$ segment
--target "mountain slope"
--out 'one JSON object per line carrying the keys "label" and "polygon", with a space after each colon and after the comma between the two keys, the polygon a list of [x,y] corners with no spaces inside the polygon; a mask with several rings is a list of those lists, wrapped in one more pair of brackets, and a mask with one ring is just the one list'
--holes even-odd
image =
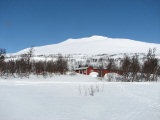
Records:
{"label": "mountain slope", "polygon": [[[143,42],[127,39],[114,38],[110,38],[102,36],[92,36],[87,38],[73,39],[69,39],[63,42],[56,44],[49,45],[38,47],[34,47],[35,52],[33,53],[37,55],[55,54],[59,54],[57,53],[64,54],[93,54],[91,55],[98,54],[110,54],[129,53],[144,53],[148,52],[148,49],[151,48],[156,48],[158,52],[159,50],[160,52],[160,44],[149,43]],[[15,54],[23,54],[27,52],[29,48],[27,48]]]}

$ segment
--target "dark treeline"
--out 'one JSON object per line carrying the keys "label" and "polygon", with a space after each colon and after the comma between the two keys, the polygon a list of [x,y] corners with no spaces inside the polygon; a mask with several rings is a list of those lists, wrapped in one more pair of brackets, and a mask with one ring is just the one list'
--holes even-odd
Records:
{"label": "dark treeline", "polygon": [[[160,60],[155,57],[155,51],[154,49],[150,49],[144,59],[142,60],[139,59],[138,55],[134,55],[131,57],[126,55],[122,58],[118,60],[118,61],[112,58],[109,58],[104,60],[100,58],[97,62],[97,67],[99,64],[100,73],[99,71],[99,76],[102,76],[102,69],[107,69],[110,71],[119,71],[123,77],[123,81],[127,82],[140,81],[157,81],[158,77],[160,74],[160,68],[159,61]],[[56,60],[35,61],[32,59],[34,50],[32,49],[34,48],[30,48],[28,52],[25,54],[21,55],[21,59],[9,60],[5,60],[6,49],[0,49],[0,76],[12,76],[25,77],[29,77],[30,75],[31,74],[47,76],[48,75],[52,75],[53,73],[60,74],[65,74],[68,70],[68,61],[60,55],[58,56]],[[90,66],[90,61],[88,60],[86,64],[86,66]]]}
{"label": "dark treeline", "polygon": [[[146,56],[143,61],[140,62],[138,57],[139,56],[135,55],[131,57],[127,56],[127,55],[123,58],[122,58],[120,62],[120,66],[118,67],[115,66],[114,62],[114,60],[110,61],[109,63],[110,69],[116,69],[120,71],[122,71],[123,79],[123,81],[127,82],[131,82],[135,81],[139,82],[140,81],[157,81],[158,77],[159,74],[160,76],[160,69],[159,62],[158,58],[155,57],[155,49],[149,49],[149,51],[147,55]],[[114,66],[110,66],[113,64]]]}
{"label": "dark treeline", "polygon": [[29,52],[28,52],[25,54],[21,55],[21,57],[20,59],[12,60],[5,61],[5,49],[0,49],[0,76],[11,76],[9,75],[15,76],[15,75],[19,77],[29,77],[30,74],[33,73],[31,74],[41,75],[45,76],[49,74],[51,75],[53,73],[62,74],[66,74],[67,70],[68,72],[68,67],[67,60],[64,60],[62,56],[60,54],[57,59],[58,60],[52,61],[54,60],[44,61],[37,61],[31,60],[33,53],[33,48],[30,48]]}

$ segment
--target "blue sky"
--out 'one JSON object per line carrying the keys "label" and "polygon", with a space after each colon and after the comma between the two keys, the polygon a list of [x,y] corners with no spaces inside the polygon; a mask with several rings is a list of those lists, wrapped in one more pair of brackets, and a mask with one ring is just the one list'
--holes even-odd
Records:
{"label": "blue sky", "polygon": [[65,40],[69,38],[75,38],[88,37],[94,35],[100,35],[115,38],[128,38],[136,40],[156,43],[160,43],[160,0],[0,0],[0,48],[6,48],[9,53],[18,51],[25,48],[32,46],[40,46],[50,44],[58,43]]}

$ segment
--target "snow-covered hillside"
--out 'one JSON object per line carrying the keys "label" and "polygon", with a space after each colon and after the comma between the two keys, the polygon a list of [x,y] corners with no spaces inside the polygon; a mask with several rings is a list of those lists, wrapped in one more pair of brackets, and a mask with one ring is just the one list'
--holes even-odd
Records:
{"label": "snow-covered hillside", "polygon": [[[91,37],[76,39],[69,39],[63,42],[56,44],[48,45],[39,47],[35,47],[35,55],[40,55],[59,54],[86,54],[90,55],[101,54],[111,54],[128,53],[147,53],[149,48],[156,48],[158,52],[159,50],[160,52],[160,44],[149,43],[143,42],[127,39],[114,38],[110,38],[102,36],[91,36]],[[13,54],[16,55],[23,54],[27,52],[29,48],[28,48]]]}

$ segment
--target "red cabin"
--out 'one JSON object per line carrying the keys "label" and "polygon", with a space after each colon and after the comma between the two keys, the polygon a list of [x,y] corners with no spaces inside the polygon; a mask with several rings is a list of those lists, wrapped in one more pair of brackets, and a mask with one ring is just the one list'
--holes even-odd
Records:
{"label": "red cabin", "polygon": [[92,72],[96,72],[102,75],[99,76],[103,77],[105,77],[103,76],[107,73],[116,73],[122,75],[122,72],[121,71],[113,70],[102,69],[90,67],[79,67],[81,68],[76,68],[75,71],[77,73],[88,75]]}

